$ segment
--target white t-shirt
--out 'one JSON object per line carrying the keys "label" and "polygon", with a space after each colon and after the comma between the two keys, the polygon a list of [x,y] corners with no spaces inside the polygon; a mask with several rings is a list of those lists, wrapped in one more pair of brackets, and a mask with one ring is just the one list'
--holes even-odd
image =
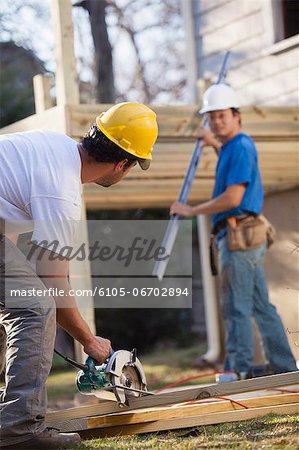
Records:
{"label": "white t-shirt", "polygon": [[47,242],[58,241],[56,248],[48,247],[58,253],[62,247],[71,245],[76,228],[76,221],[80,220],[81,212],[81,161],[76,141],[62,134],[46,130],[36,130],[28,132],[0,135],[0,218],[5,220],[6,229],[16,226],[19,233],[33,230],[32,240],[43,246],[47,247]]}

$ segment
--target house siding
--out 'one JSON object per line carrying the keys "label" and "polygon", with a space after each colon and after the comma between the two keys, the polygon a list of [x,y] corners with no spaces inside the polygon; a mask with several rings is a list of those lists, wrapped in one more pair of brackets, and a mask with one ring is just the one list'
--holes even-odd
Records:
{"label": "house siding", "polygon": [[192,9],[194,21],[194,35],[196,55],[197,78],[214,81],[222,61],[224,52],[231,50],[231,62],[227,80],[238,93],[242,105],[262,105],[293,106],[298,104],[298,47],[286,50],[278,54],[271,53],[270,45],[275,43],[268,40],[276,34],[271,17],[270,0],[181,0],[189,2]]}

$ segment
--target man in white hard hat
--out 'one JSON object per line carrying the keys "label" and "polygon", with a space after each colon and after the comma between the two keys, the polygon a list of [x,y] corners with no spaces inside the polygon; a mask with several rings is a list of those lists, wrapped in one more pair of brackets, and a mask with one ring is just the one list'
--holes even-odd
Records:
{"label": "man in white hard hat", "polygon": [[216,170],[214,190],[211,200],[195,206],[175,202],[170,209],[171,214],[177,214],[188,217],[204,214],[212,216],[213,234],[216,238],[221,282],[221,303],[226,335],[226,355],[224,371],[232,371],[231,377],[224,380],[231,381],[252,376],[253,344],[252,316],[256,320],[262,339],[267,358],[274,373],[279,373],[297,370],[281,320],[274,306],[269,302],[267,285],[264,274],[264,258],[267,245],[267,229],[261,217],[263,202],[263,191],[258,162],[258,157],[255,145],[251,138],[241,131],[241,119],[237,95],[231,87],[225,84],[217,84],[208,88],[204,95],[203,107],[200,112],[207,115],[210,130],[201,130],[202,146],[213,146],[219,157]]}
{"label": "man in white hard hat", "polygon": [[[46,427],[45,420],[47,400],[45,383],[51,368],[57,321],[71,336],[82,344],[85,352],[101,364],[111,352],[110,339],[94,336],[78,309],[69,284],[69,260],[63,253],[63,249],[70,247],[81,215],[81,200],[82,184],[93,182],[104,187],[108,187],[120,181],[138,163],[144,171],[149,168],[153,147],[158,131],[155,113],[145,105],[128,102],[115,105],[98,117],[80,143],[62,134],[46,130],[37,130],[0,136],[0,345],[0,357],[6,354],[5,389],[0,392],[1,435],[0,442],[1,449],[45,449],[74,448],[81,441],[78,433],[60,433],[55,429]],[[9,238],[12,226],[17,226],[18,232],[33,231],[32,241],[39,251],[35,269]],[[23,294],[13,294],[18,290]],[[52,242],[57,244],[53,250]]]}

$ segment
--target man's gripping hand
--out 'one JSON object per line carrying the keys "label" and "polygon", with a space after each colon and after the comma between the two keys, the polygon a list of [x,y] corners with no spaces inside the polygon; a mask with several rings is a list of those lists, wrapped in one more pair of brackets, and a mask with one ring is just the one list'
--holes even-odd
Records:
{"label": "man's gripping hand", "polygon": [[204,128],[200,128],[195,132],[195,137],[202,140],[201,145],[202,148],[208,146],[209,146],[213,147],[216,151],[217,153],[220,149],[222,145],[220,141],[219,142],[211,131]]}
{"label": "man's gripping hand", "polygon": [[110,340],[102,337],[96,336],[94,336],[92,340],[89,341],[84,344],[84,352],[93,358],[100,364],[102,364],[112,352],[112,349]]}

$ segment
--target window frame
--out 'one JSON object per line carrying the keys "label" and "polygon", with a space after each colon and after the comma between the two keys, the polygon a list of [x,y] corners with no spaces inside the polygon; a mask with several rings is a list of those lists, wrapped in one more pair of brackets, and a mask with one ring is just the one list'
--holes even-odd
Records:
{"label": "window frame", "polygon": [[284,24],[281,3],[282,0],[263,0],[263,18],[265,34],[265,45],[262,51],[262,55],[273,55],[288,51],[294,48],[299,47],[299,33],[293,36],[284,39]]}

